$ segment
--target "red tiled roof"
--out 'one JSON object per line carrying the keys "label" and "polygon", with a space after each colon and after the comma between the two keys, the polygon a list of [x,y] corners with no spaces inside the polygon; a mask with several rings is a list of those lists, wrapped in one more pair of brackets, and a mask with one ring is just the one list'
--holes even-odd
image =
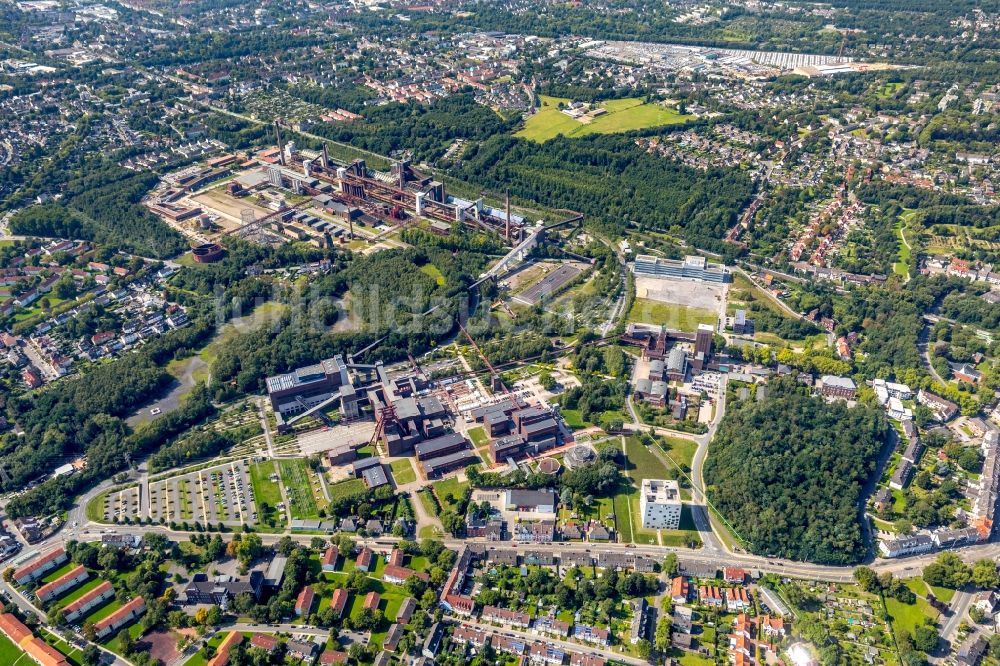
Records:
{"label": "red tiled roof", "polygon": [[32,633],[17,617],[10,613],[5,613],[0,616],[0,630],[13,642],[18,645],[26,639],[32,636]]}
{"label": "red tiled roof", "polygon": [[14,572],[13,576],[14,580],[19,580],[25,576],[30,574],[52,561],[60,558],[65,555],[65,550],[61,547],[51,551],[31,562],[21,567]]}
{"label": "red tiled roof", "polygon": [[98,633],[105,628],[112,626],[124,617],[145,605],[144,599],[140,596],[130,601],[95,625],[95,629]]}
{"label": "red tiled roof", "polygon": [[104,581],[96,587],[71,603],[66,605],[63,609],[64,613],[68,613],[79,609],[85,607],[88,603],[97,598],[113,587],[109,581]]}

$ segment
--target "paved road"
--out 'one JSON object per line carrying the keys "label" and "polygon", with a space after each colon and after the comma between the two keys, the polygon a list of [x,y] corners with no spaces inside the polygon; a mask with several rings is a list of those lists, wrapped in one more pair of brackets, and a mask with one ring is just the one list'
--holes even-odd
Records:
{"label": "paved road", "polygon": [[947,381],[941,377],[933,366],[929,348],[929,340],[931,325],[931,321],[927,319],[919,334],[917,348],[921,356],[922,362],[925,368],[941,386],[947,386]]}
{"label": "paved road", "polygon": [[940,634],[942,639],[950,643],[954,642],[959,627],[974,599],[974,593],[964,590],[957,591],[950,604],[951,613],[944,625]]}

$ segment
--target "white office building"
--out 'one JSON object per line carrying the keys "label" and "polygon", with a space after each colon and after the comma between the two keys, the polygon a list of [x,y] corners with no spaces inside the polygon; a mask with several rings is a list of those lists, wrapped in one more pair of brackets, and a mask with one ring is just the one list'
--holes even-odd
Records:
{"label": "white office building", "polygon": [[679,529],[682,503],[680,497],[679,486],[677,480],[666,480],[644,479],[642,483],[640,502],[640,511],[642,515],[642,527],[648,529]]}

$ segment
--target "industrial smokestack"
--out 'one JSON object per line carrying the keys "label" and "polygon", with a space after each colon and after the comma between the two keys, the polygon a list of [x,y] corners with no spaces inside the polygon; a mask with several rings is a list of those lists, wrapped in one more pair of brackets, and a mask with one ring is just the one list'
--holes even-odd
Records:
{"label": "industrial smokestack", "polygon": [[326,169],[330,168],[330,164],[327,145],[324,141],[322,151],[323,167]]}
{"label": "industrial smokestack", "polygon": [[509,188],[505,192],[505,207],[506,215],[505,236],[506,240],[510,241],[511,235],[511,222],[510,201]]}
{"label": "industrial smokestack", "polygon": [[286,165],[284,154],[284,147],[281,136],[279,124],[275,120],[274,126],[279,156],[279,162],[282,167]]}

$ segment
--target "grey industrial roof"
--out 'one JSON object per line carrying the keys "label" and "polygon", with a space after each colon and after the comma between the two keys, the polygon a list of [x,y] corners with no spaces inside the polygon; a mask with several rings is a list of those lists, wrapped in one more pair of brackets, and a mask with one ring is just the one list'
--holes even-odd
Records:
{"label": "grey industrial roof", "polygon": [[416,453],[419,458],[434,458],[436,452],[443,451],[466,442],[465,437],[458,433],[452,432],[436,438],[417,443],[414,448]]}
{"label": "grey industrial roof", "polygon": [[534,423],[524,425],[523,427],[524,433],[530,437],[531,434],[543,431],[557,426],[557,425],[554,419],[550,417]]}
{"label": "grey industrial roof", "polygon": [[421,413],[415,398],[410,397],[397,400],[392,404],[395,410],[395,415],[398,420],[407,420],[419,417]]}
{"label": "grey industrial roof", "polygon": [[373,488],[388,484],[388,479],[384,469],[380,464],[376,467],[372,467],[365,469],[362,473],[362,477],[370,489]]}
{"label": "grey industrial roof", "polygon": [[426,473],[431,474],[437,469],[446,468],[465,460],[473,461],[478,459],[472,450],[464,450],[455,453],[426,460],[422,464]]}
{"label": "grey industrial roof", "polygon": [[375,466],[382,465],[378,457],[367,457],[359,460],[353,463],[353,469],[355,473]]}
{"label": "grey industrial roof", "polygon": [[856,385],[854,381],[847,377],[842,377],[830,375],[823,375],[822,380],[823,386],[829,386],[853,390],[856,389]]}
{"label": "grey industrial roof", "polygon": [[535,490],[512,489],[508,491],[511,503],[517,506],[523,506],[554,505],[556,502],[556,494],[552,489]]}

